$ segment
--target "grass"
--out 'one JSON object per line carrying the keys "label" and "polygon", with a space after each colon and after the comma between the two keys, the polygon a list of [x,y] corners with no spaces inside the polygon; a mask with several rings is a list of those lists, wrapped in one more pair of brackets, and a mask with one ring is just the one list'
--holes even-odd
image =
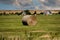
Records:
{"label": "grass", "polygon": [[[43,15],[38,15],[36,16],[37,20],[37,24],[34,26],[24,26],[21,21],[21,20],[23,16],[13,15],[4,15],[0,16],[0,40],[3,40],[2,36],[6,37],[4,38],[8,38],[8,37],[12,35],[13,36],[14,34],[16,38],[16,35],[21,37],[19,38],[22,40],[45,40],[45,38],[42,39],[39,37],[47,34],[49,35],[50,34],[52,38],[52,40],[53,40],[55,36],[57,40],[58,40],[59,39],[60,40],[60,19],[60,15],[51,15],[47,16]],[[58,39],[57,38],[58,35]],[[5,39],[7,40],[9,39]],[[31,37],[28,37],[29,36]],[[48,38],[48,40],[49,40],[49,39]]]}
{"label": "grass", "polygon": [[60,15],[53,15],[47,16],[43,15],[39,15],[35,16],[37,17],[37,23],[38,21],[37,25],[33,26],[24,26],[21,21],[22,17],[23,16],[11,15],[3,16],[5,15],[1,16],[0,17],[0,30],[1,32],[8,31],[13,31],[11,32],[15,31],[13,32],[18,31],[23,31],[27,30],[31,31],[34,30],[32,31],[37,30],[52,31],[60,31]]}

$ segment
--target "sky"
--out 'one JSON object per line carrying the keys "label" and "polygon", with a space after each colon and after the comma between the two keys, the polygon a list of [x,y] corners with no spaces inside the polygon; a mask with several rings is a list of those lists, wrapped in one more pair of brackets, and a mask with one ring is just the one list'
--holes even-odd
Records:
{"label": "sky", "polygon": [[0,0],[0,10],[60,10],[60,0]]}

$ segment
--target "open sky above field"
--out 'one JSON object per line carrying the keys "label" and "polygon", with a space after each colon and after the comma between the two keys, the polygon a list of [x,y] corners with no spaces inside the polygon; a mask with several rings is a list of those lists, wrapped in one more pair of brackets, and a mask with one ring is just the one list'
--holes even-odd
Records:
{"label": "open sky above field", "polygon": [[60,10],[60,0],[0,0],[0,10],[21,10],[30,9],[34,10],[35,9],[45,10],[50,9],[51,11],[51,9],[55,10],[53,9]]}

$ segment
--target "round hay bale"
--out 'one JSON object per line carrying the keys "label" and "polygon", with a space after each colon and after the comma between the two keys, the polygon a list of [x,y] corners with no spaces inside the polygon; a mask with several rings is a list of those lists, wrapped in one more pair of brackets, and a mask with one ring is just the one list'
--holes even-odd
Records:
{"label": "round hay bale", "polygon": [[23,25],[36,25],[37,21],[35,16],[33,15],[25,15],[24,17],[23,15],[22,21]]}

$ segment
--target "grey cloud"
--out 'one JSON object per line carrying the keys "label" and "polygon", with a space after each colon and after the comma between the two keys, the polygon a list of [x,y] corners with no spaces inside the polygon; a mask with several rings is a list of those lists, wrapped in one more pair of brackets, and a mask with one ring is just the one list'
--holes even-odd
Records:
{"label": "grey cloud", "polygon": [[55,6],[56,4],[56,0],[47,0],[47,2],[42,3],[47,6]]}
{"label": "grey cloud", "polygon": [[32,8],[33,4],[32,6],[32,1],[30,0],[18,0],[14,1],[13,5],[16,5],[18,9],[19,7],[20,9],[23,8],[21,9],[25,8],[23,9],[27,8],[25,9],[29,8],[28,9]]}
{"label": "grey cloud", "polygon": [[30,8],[28,9],[33,8],[30,6],[34,6],[32,4],[32,0],[0,0],[0,3],[8,4],[16,6],[16,7],[21,9],[22,8],[26,9],[24,8]]}
{"label": "grey cloud", "polygon": [[31,2],[28,0],[16,0],[18,1],[14,0],[0,0],[0,3],[9,4],[14,4],[16,1],[17,4],[15,5],[19,5],[18,4],[22,6],[27,6],[31,5]]}
{"label": "grey cloud", "polygon": [[58,0],[48,0],[48,2],[46,3],[44,3],[44,5],[54,7],[56,6],[60,6],[60,1]]}
{"label": "grey cloud", "polygon": [[[23,8],[26,9],[24,8],[29,9],[34,9],[34,6],[32,0],[0,0],[0,3],[9,4],[17,6],[17,8]],[[40,2],[39,7],[39,9],[56,9],[54,8],[59,9],[60,7],[60,0],[44,0],[46,1],[42,0],[45,2],[43,2],[40,0],[37,1]]]}
{"label": "grey cloud", "polygon": [[0,0],[0,3],[9,4],[11,4],[15,1],[13,0]]}
{"label": "grey cloud", "polygon": [[43,2],[40,0],[39,0],[41,4],[41,5],[40,9],[42,6],[42,9],[60,9],[60,0],[46,0]]}

